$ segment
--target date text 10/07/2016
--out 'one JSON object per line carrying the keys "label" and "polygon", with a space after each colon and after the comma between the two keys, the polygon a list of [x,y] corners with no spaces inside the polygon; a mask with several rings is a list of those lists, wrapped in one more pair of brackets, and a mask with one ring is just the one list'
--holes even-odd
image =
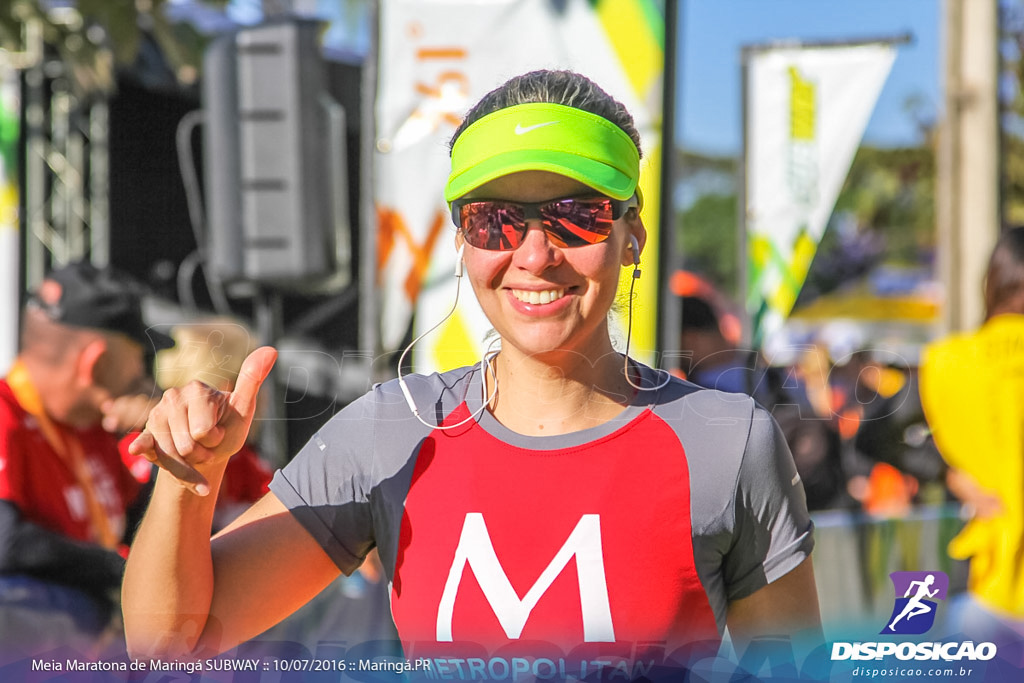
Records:
{"label": "date text 10/07/2016", "polygon": [[270,668],[275,671],[384,671],[398,673],[429,670],[431,666],[430,660],[425,658],[419,658],[415,660],[384,658],[350,660],[342,659],[277,659],[273,660]]}

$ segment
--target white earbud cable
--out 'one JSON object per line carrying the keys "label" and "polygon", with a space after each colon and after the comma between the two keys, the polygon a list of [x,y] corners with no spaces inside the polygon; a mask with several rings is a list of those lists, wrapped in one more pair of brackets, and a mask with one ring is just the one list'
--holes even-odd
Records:
{"label": "white earbud cable", "polygon": [[623,369],[625,380],[634,388],[641,391],[656,391],[667,385],[672,380],[672,374],[661,368],[655,369],[665,374],[665,379],[655,386],[651,387],[645,387],[634,383],[630,377],[629,359],[629,352],[631,341],[634,291],[636,281],[641,277],[641,270],[639,266],[639,247],[635,237],[630,236],[633,254],[634,266],[629,292],[627,327],[627,338]]}
{"label": "white earbud cable", "polygon": [[[397,366],[397,380],[407,403],[412,413],[421,423],[430,428],[444,430],[459,427],[477,418],[488,406],[497,395],[497,379],[492,364],[493,358],[499,352],[490,353],[496,340],[500,342],[500,338],[491,342],[480,363],[483,404],[468,417],[456,424],[444,426],[432,424],[423,419],[402,373],[402,368],[406,357],[413,346],[439,327],[453,315],[458,306],[461,284],[464,243],[458,251],[455,275],[456,279],[456,291],[453,304],[448,313],[437,323],[414,339],[404,350],[399,359]],[[486,373],[489,369],[494,383],[494,387],[490,396],[486,396]]]}

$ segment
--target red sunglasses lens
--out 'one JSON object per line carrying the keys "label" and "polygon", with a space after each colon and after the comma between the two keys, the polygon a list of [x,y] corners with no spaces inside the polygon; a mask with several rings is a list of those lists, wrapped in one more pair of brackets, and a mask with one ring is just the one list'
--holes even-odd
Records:
{"label": "red sunglasses lens", "polygon": [[599,243],[608,238],[611,233],[613,222],[611,200],[604,198],[593,199],[568,199],[552,202],[541,207],[540,211],[543,218],[543,224],[550,240],[559,247],[573,247]]}
{"label": "red sunglasses lens", "polygon": [[501,251],[516,249],[521,243],[526,231],[526,226],[523,208],[516,204],[491,201],[470,202],[462,206],[460,212],[461,224],[466,241],[476,248]]}

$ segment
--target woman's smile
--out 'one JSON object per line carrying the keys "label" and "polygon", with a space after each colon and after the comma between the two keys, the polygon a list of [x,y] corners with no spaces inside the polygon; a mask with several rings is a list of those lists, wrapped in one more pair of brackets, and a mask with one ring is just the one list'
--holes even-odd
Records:
{"label": "woman's smile", "polygon": [[543,290],[519,289],[510,288],[509,291],[516,300],[525,304],[529,304],[534,306],[541,305],[545,306],[563,298],[567,292],[565,288]]}

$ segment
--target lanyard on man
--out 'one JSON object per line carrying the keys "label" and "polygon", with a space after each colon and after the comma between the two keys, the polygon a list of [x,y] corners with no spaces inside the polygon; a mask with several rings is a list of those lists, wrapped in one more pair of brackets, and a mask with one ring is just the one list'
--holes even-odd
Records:
{"label": "lanyard on man", "polygon": [[45,412],[41,399],[24,365],[16,361],[8,373],[7,381],[17,401],[26,412],[37,419],[43,436],[75,477],[83,492],[89,515],[92,533],[95,541],[109,549],[115,549],[119,541],[111,527],[109,519],[97,496],[91,472],[87,462],[81,442],[74,433],[69,430],[60,428]]}

